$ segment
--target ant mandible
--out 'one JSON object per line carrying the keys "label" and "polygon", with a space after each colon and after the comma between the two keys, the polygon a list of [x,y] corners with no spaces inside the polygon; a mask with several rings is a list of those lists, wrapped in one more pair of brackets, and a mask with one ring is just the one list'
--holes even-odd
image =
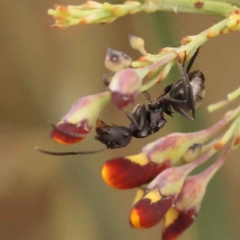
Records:
{"label": "ant mandible", "polygon": [[[119,126],[110,126],[99,120],[97,121],[96,132],[97,134],[95,139],[106,145],[106,149],[113,149],[124,147],[130,143],[132,137],[139,138],[144,138],[160,130],[167,121],[164,117],[164,112],[168,115],[172,116],[173,110],[179,113],[183,116],[191,120],[195,120],[195,110],[202,102],[205,92],[205,78],[203,74],[200,70],[190,71],[194,61],[198,55],[199,49],[196,50],[185,71],[184,64],[185,60],[182,62],[178,61],[178,67],[181,75],[181,79],[175,83],[167,86],[156,100],[155,102],[152,101],[150,95],[146,92],[142,92],[148,101],[148,106],[138,104],[131,112],[126,112],[127,117],[130,119],[131,123],[129,127]],[[40,149],[37,149],[44,153],[54,155],[66,155],[91,154],[105,150],[105,149],[95,150],[97,151],[73,152],[52,152]],[[65,135],[78,137],[75,134],[64,132]],[[192,116],[187,114],[191,111]],[[53,127],[58,130],[56,126]]]}

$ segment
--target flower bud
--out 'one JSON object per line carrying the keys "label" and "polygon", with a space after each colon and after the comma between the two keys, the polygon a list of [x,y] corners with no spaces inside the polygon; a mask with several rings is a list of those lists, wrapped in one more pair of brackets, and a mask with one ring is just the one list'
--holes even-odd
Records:
{"label": "flower bud", "polygon": [[111,71],[115,72],[119,71],[123,69],[131,66],[132,60],[128,55],[122,52],[117,51],[110,48],[108,48],[105,60],[105,64],[106,68],[110,70]]}
{"label": "flower bud", "polygon": [[105,182],[109,185],[115,188],[122,189],[128,189],[138,187],[149,182],[157,176],[161,172],[169,166],[167,162],[161,164],[157,164],[150,162],[144,154],[140,152],[140,154],[124,157],[115,158],[106,162],[102,170],[102,176]]}
{"label": "flower bud", "polygon": [[[204,130],[196,132],[188,133],[175,133],[167,135],[145,146],[142,151],[147,157],[151,161],[155,163],[161,164],[163,162],[169,161],[170,165],[173,166],[179,165],[184,157],[189,157],[186,155],[184,155],[189,153],[189,149],[195,144],[200,145],[212,138],[212,136],[218,132],[230,121],[235,118],[239,111],[231,111],[223,116],[222,119],[210,127]],[[215,149],[217,149],[218,144],[219,145],[223,146],[225,142],[225,138],[224,139],[215,144],[216,145]],[[235,128],[235,125],[228,131],[230,136],[232,132]],[[227,140],[229,136],[227,136],[226,138]]]}
{"label": "flower bud", "polygon": [[130,222],[133,227],[140,228],[149,228],[154,226],[161,221],[168,210],[173,206],[174,199],[175,198],[171,196],[169,197],[165,197],[160,194],[157,189],[153,190],[152,190],[148,193],[132,207],[130,214]]}
{"label": "flower bud", "polygon": [[90,132],[98,117],[103,107],[108,103],[110,99],[110,95],[107,91],[99,94],[87,96],[79,99],[71,108],[69,111],[53,129],[51,133],[51,138],[57,142],[63,144],[71,144],[76,143],[84,139],[86,135]]}
{"label": "flower bud", "polygon": [[179,236],[181,235],[183,231],[189,227],[194,221],[197,214],[193,209],[181,212],[178,212],[176,209],[172,208],[167,212],[167,213],[165,216],[164,227],[162,235],[162,240],[174,240]]}
{"label": "flower bud", "polygon": [[179,161],[181,161],[181,158],[186,152],[193,143],[194,140],[198,141],[197,140],[196,135],[195,138],[189,134],[179,133],[173,133],[161,138],[156,141],[145,146],[142,151],[150,160],[156,163],[160,163],[162,162],[169,161],[171,165],[171,166],[175,166],[179,164]]}
{"label": "flower bud", "polygon": [[173,195],[171,196],[177,197],[182,188],[184,182],[188,174],[197,167],[204,163],[205,162],[216,152],[214,149],[210,149],[207,153],[202,156],[197,160],[193,162],[187,164],[180,167],[177,167],[169,168],[163,171],[149,184],[148,185],[146,189],[158,189],[161,195],[168,196]]}
{"label": "flower bud", "polygon": [[119,108],[122,108],[127,106],[128,104],[133,103],[136,98],[140,92],[140,90],[142,83],[143,78],[149,73],[148,69],[134,69],[128,68],[120,71],[115,74],[112,79],[109,85],[109,90],[111,93],[112,102]]}
{"label": "flower bud", "polygon": [[135,36],[131,34],[128,35],[130,43],[130,44],[132,48],[137,50],[140,51],[141,54],[146,55],[147,55],[147,53],[144,47],[145,42],[144,41],[142,38]]}
{"label": "flower bud", "polygon": [[222,153],[218,160],[213,164],[206,170],[197,175],[191,176],[186,179],[180,192],[175,203],[175,207],[167,212],[165,218],[164,227],[162,235],[162,240],[173,240],[177,238],[181,234],[192,224],[200,209],[202,201],[204,197],[208,183],[225,161],[227,156],[227,154],[230,148],[230,144]]}

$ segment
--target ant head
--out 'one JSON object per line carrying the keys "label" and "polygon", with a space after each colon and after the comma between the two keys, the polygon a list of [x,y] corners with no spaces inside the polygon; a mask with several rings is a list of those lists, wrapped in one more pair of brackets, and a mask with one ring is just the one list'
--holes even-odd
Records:
{"label": "ant head", "polygon": [[96,130],[97,136],[96,134],[95,139],[101,142],[107,146],[107,148],[113,149],[118,148],[124,147],[124,146],[128,145],[131,140],[132,136],[131,130],[128,128],[120,126],[111,126],[107,125],[103,122],[98,120]]}

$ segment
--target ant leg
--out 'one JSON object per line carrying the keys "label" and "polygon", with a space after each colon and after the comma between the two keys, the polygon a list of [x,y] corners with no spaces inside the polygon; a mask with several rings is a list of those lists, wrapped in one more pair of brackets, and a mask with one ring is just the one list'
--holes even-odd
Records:
{"label": "ant leg", "polygon": [[186,111],[184,111],[182,107],[181,106],[181,105],[186,106],[187,102],[186,100],[180,100],[172,98],[164,97],[162,99],[163,102],[167,102],[171,104],[175,110],[181,114],[185,117],[193,121],[195,120],[194,118],[188,115]]}
{"label": "ant leg", "polygon": [[163,90],[159,97],[157,97],[156,102],[159,102],[163,96],[164,96],[169,93],[172,88],[172,86],[175,84],[171,84],[167,86],[163,89]]}
{"label": "ant leg", "polygon": [[138,128],[138,124],[133,114],[127,111],[126,110],[126,114],[129,119],[132,123],[133,124]]}
{"label": "ant leg", "polygon": [[192,117],[187,114],[181,107],[177,105],[178,106],[174,106],[174,109],[185,117],[192,121],[195,121],[195,118]]}
{"label": "ant leg", "polygon": [[141,131],[142,130],[145,124],[147,116],[147,110],[145,105],[142,105],[139,109],[138,116],[140,119],[139,127]]}
{"label": "ant leg", "polygon": [[163,96],[170,92],[171,89],[174,84],[171,84],[167,86],[163,89],[163,91],[161,95]]}
{"label": "ant leg", "polygon": [[137,115],[137,112],[140,107],[140,104],[137,104],[131,112],[125,111],[126,114],[129,119],[132,123],[133,124],[138,128],[138,124],[139,125],[137,121],[135,116]]}
{"label": "ant leg", "polygon": [[137,128],[135,129],[141,130],[144,126],[146,118],[147,112],[145,105],[142,105],[142,107],[139,103],[132,111],[133,112],[126,112],[126,114],[127,116],[134,125]]}
{"label": "ant leg", "polygon": [[194,101],[192,87],[190,83],[188,75],[181,62],[179,62],[178,65],[180,73],[182,77],[182,81],[183,91],[185,96],[185,100],[192,112],[192,115],[195,120],[195,112]]}
{"label": "ant leg", "polygon": [[187,67],[186,72],[189,73],[192,66],[199,52],[200,47],[199,47],[194,54],[190,60]]}
{"label": "ant leg", "polygon": [[147,91],[143,91],[142,93],[148,101],[150,103],[152,103],[152,100],[150,95]]}

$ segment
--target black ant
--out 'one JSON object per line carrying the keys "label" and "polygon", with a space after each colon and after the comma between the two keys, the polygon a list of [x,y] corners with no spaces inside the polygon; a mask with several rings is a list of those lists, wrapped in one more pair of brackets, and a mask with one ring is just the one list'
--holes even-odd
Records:
{"label": "black ant", "polygon": [[[146,92],[142,92],[148,101],[148,106],[138,104],[131,112],[125,112],[131,122],[130,127],[118,126],[110,126],[99,120],[98,120],[96,128],[96,139],[106,145],[106,148],[113,149],[124,147],[130,143],[132,137],[139,138],[144,138],[160,130],[167,121],[164,117],[164,113],[171,116],[173,112],[172,109],[190,120],[195,120],[195,109],[199,106],[203,99],[205,92],[205,78],[203,74],[199,69],[192,72],[190,70],[194,61],[198,54],[199,50],[198,48],[191,59],[185,71],[184,63],[178,61],[178,67],[182,78],[175,83],[167,86],[156,100],[155,102],[152,101],[150,95]],[[65,155],[88,154],[99,152],[106,149],[103,149],[94,151],[78,152],[64,152],[60,153],[47,151],[39,149],[41,152],[53,155]],[[77,137],[76,134],[64,133],[68,135]],[[187,114],[191,111],[192,116]]]}

